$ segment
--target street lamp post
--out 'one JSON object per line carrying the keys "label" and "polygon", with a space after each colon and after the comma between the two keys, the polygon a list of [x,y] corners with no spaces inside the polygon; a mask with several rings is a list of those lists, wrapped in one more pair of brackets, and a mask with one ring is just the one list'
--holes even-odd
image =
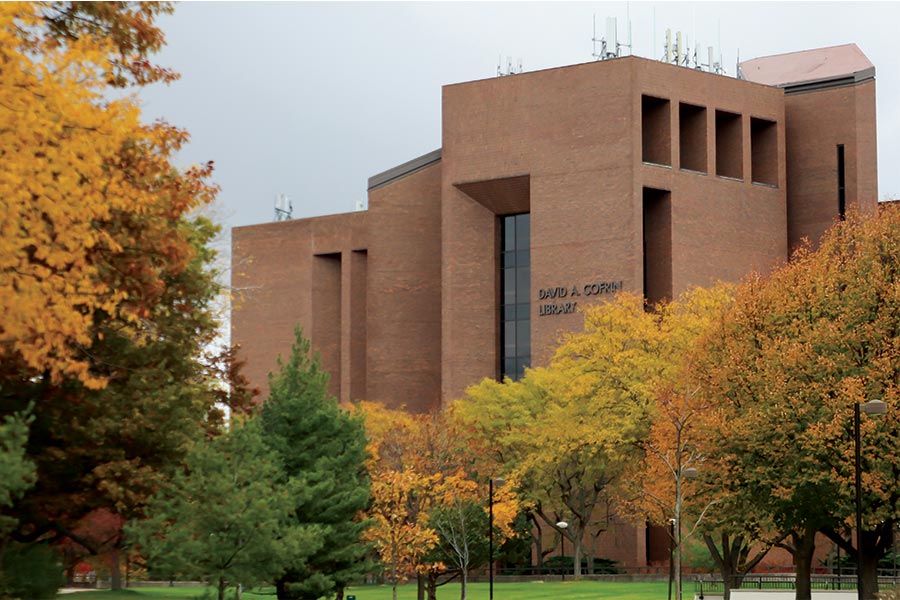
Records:
{"label": "street lamp post", "polygon": [[[568,526],[567,522],[561,520],[556,524],[560,531],[560,554],[561,560],[564,555],[564,543],[565,531]],[[565,576],[565,567],[566,566],[562,565],[562,579],[564,582]]]}
{"label": "street lamp post", "polygon": [[670,548],[670,561],[668,587],[668,600],[672,600],[672,588],[675,571],[674,555],[675,547],[675,531],[676,519],[673,518],[669,520]]}
{"label": "street lamp post", "polygon": [[495,481],[499,487],[505,484],[505,480],[498,478],[491,478],[489,481],[489,600],[493,600],[494,559],[493,544],[493,513],[494,487]]}
{"label": "street lamp post", "polygon": [[883,401],[876,399],[863,403],[855,402],[854,407],[855,476],[857,557],[857,584],[858,600],[866,600],[863,588],[863,538],[862,514],[861,461],[861,451],[860,418],[862,413],[877,415],[887,413],[887,406]]}

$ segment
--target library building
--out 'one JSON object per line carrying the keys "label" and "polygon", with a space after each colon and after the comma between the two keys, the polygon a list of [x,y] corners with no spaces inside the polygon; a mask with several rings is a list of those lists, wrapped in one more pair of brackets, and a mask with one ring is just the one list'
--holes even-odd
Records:
{"label": "library building", "polygon": [[[350,213],[237,227],[232,232],[232,287],[239,291],[232,311],[232,342],[240,345],[248,379],[262,390],[279,354],[289,355],[295,325],[300,325],[330,376],[331,392],[343,402],[366,400],[425,413],[453,400],[482,378],[520,377],[526,367],[547,364],[562,333],[582,328],[581,306],[605,301],[621,290],[642,294],[651,302],[672,298],[692,286],[738,280],[752,270],[765,273],[784,261],[805,238],[813,242],[851,207],[866,212],[877,210],[875,68],[856,45],[849,44],[742,61],[737,77],[631,56],[449,85],[443,87],[441,148],[368,178],[368,209]],[[600,541],[599,554],[629,567],[668,561],[668,541],[654,540],[653,529],[620,524]]]}

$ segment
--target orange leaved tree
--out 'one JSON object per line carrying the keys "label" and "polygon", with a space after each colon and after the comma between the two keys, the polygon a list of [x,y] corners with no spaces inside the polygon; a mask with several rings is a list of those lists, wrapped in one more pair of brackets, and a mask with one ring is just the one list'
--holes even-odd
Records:
{"label": "orange leaved tree", "polygon": [[149,60],[164,40],[154,18],[172,9],[168,3],[132,2],[13,2],[0,4],[0,189],[0,313],[0,417],[32,414],[25,454],[36,468],[36,484],[3,513],[17,523],[0,547],[12,552],[13,545],[70,539],[95,552],[100,549],[78,533],[81,518],[102,507],[124,517],[139,516],[142,506],[197,437],[215,395],[203,353],[215,334],[213,253],[206,246],[217,230],[207,219],[191,217],[192,211],[212,201],[218,188],[208,181],[212,163],[180,170],[172,163],[188,134],[163,122],[143,124],[136,98],[126,95],[127,88],[176,78]]}
{"label": "orange leaved tree", "polygon": [[[391,410],[372,403],[363,403],[369,444],[368,470],[372,481],[372,504],[366,514],[374,522],[365,535],[375,546],[396,595],[396,586],[414,574],[419,574],[420,592],[433,599],[439,586],[456,579],[462,582],[461,597],[466,598],[468,571],[489,561],[486,551],[489,533],[487,512],[488,490],[487,479],[477,470],[483,464],[475,449],[465,444],[452,411],[414,415],[401,410]],[[495,540],[498,544],[512,535],[512,523],[521,508],[511,486],[495,491],[493,506]]]}
{"label": "orange leaved tree", "polygon": [[[900,373],[900,210],[885,206],[876,217],[852,214],[827,232],[816,251],[801,249],[787,266],[767,278],[751,277],[738,288],[733,306],[706,343],[696,372],[705,392],[718,400],[711,442],[717,449],[712,484],[737,507],[751,507],[759,530],[788,536],[778,544],[792,552],[798,575],[798,599],[810,598],[810,573],[816,533],[821,531],[856,558],[861,550],[863,595],[870,599],[877,590],[877,560],[890,546],[900,511],[900,488],[896,474],[900,471],[896,440],[900,433],[898,394]],[[854,405],[881,398],[889,407],[886,416],[861,418],[862,530],[852,536],[855,526]]]}

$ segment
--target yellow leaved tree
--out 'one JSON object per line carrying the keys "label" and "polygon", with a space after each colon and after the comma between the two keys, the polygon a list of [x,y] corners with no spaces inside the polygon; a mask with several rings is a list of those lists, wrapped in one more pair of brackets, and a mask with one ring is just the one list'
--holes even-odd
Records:
{"label": "yellow leaved tree", "polygon": [[[524,378],[517,382],[485,380],[469,389],[454,408],[473,437],[472,444],[483,444],[485,453],[494,456],[506,476],[517,480],[535,518],[536,556],[543,554],[542,531],[548,529],[570,541],[574,556],[573,575],[580,577],[582,560],[586,557],[589,574],[594,570],[593,541],[610,527],[613,513],[610,509],[625,474],[638,455],[637,444],[647,433],[653,406],[654,381],[672,366],[659,350],[661,333],[656,315],[645,311],[642,298],[624,293],[612,301],[586,310],[584,331],[567,335],[548,367],[527,370]],[[556,526],[561,520],[568,524],[564,529]]]}
{"label": "yellow leaved tree", "polygon": [[[466,445],[451,410],[430,414],[413,414],[400,410],[392,410],[373,403],[362,403],[361,408],[365,415],[369,446],[368,472],[372,480],[372,503],[366,514],[373,523],[365,537],[375,545],[396,599],[396,586],[414,575],[419,575],[419,585],[427,588],[429,598],[435,598],[437,587],[457,578],[462,582],[462,593],[465,598],[468,571],[488,562],[488,479],[480,475],[479,468],[485,466],[475,449]],[[521,508],[514,491],[515,485],[495,490],[492,507],[495,543],[499,544],[513,535],[512,524]]]}
{"label": "yellow leaved tree", "polygon": [[[28,465],[33,465],[28,488],[0,508],[12,531],[0,543],[7,558],[49,548],[51,542],[66,540],[94,555],[102,550],[84,530],[93,511],[106,510],[124,519],[141,518],[145,504],[200,434],[215,397],[216,384],[205,353],[217,330],[213,302],[219,290],[208,244],[218,228],[192,210],[212,202],[218,188],[208,181],[213,163],[179,170],[173,158],[188,138],[187,133],[163,122],[143,124],[138,103],[128,90],[150,83],[172,81],[177,75],[150,62],[165,40],[154,18],[172,11],[167,2],[0,2],[0,315],[0,421],[27,424],[28,433],[22,443]],[[8,591],[16,569],[0,570],[0,595]],[[114,566],[112,587],[120,583]]]}
{"label": "yellow leaved tree", "polygon": [[[0,3],[0,184],[0,311],[4,316],[0,331],[0,360],[20,362],[24,368],[49,376],[55,384],[70,376],[95,389],[103,386],[106,380],[92,371],[89,358],[93,328],[98,313],[121,320],[125,328],[146,318],[163,291],[162,273],[183,270],[194,255],[186,229],[174,226],[187,211],[211,201],[216,189],[204,181],[212,167],[208,164],[179,173],[169,161],[186,139],[185,133],[162,123],[143,125],[134,98],[109,99],[109,86],[172,78],[140,59],[147,46],[159,45],[159,39],[140,40],[140,29],[127,40],[113,34],[167,6],[145,7],[140,3],[131,11],[100,2],[96,7],[74,7],[66,3],[10,3]],[[83,28],[93,22],[97,30]]]}

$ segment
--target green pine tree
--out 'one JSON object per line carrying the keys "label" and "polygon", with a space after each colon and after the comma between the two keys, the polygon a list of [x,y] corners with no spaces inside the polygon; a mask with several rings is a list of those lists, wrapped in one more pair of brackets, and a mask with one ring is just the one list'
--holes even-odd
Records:
{"label": "green pine tree", "polygon": [[149,518],[133,525],[129,530],[129,538],[136,543],[148,564],[155,572],[168,578],[183,577],[202,579],[217,588],[219,600],[224,600],[226,589],[241,584],[249,586],[278,577],[285,565],[295,563],[317,548],[320,536],[314,530],[300,531],[288,527],[292,513],[294,488],[292,480],[284,481],[277,459],[265,443],[259,423],[251,420],[244,423],[235,423],[228,432],[195,445],[188,456],[186,469],[178,471],[169,485],[152,499],[148,507]]}
{"label": "green pine tree", "polygon": [[280,457],[287,477],[295,478],[300,490],[295,497],[295,514],[293,528],[322,530],[322,546],[304,561],[293,564],[275,583],[279,600],[316,600],[323,597],[342,597],[344,588],[361,578],[372,567],[366,556],[370,548],[360,540],[366,524],[357,517],[369,502],[370,484],[364,466],[366,440],[363,420],[341,409],[327,391],[328,375],[319,369],[318,359],[310,356],[310,345],[298,327],[290,359],[286,362],[279,360],[280,373],[270,376],[270,396],[263,408],[262,419],[268,442]]}

